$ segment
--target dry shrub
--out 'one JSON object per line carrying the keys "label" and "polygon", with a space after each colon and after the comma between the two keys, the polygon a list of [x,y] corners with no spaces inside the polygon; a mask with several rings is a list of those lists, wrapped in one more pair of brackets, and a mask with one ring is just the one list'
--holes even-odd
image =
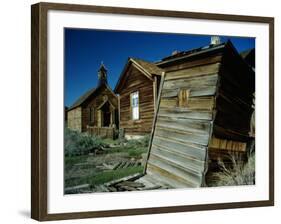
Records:
{"label": "dry shrub", "polygon": [[226,164],[221,160],[219,160],[218,164],[220,168],[221,171],[213,173],[212,178],[216,181],[212,181],[211,187],[212,186],[227,186],[248,185],[254,185],[255,183],[255,153],[251,153],[253,154],[250,154],[246,163],[241,162],[241,158],[238,157],[234,155],[230,155],[229,158],[231,161],[231,166],[226,166]]}

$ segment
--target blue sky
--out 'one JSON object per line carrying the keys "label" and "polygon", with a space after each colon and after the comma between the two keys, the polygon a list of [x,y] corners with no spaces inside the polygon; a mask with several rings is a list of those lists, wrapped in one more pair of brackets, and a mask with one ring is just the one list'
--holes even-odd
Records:
{"label": "blue sky", "polygon": [[[120,75],[129,57],[139,58],[148,61],[157,61],[169,55],[174,51],[183,51],[208,45],[210,42],[210,36],[179,34],[157,33],[138,32],[116,31],[99,30],[75,29],[65,28],[65,56],[64,60],[65,66],[65,91],[65,106],[71,106],[77,98],[90,89],[97,85],[97,72],[102,61],[108,70],[108,83],[113,90]],[[255,38],[221,37],[221,41],[224,42],[230,39],[239,52],[255,47]]]}

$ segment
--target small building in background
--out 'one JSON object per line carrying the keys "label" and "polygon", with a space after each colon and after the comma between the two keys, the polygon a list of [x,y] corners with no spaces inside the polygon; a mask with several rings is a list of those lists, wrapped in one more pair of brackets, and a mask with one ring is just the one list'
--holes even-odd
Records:
{"label": "small building in background", "polygon": [[81,132],[89,131],[90,133],[105,137],[110,137],[114,134],[114,130],[118,127],[118,100],[115,94],[108,85],[107,80],[107,70],[102,63],[98,72],[98,85],[94,88],[88,91],[75,101],[73,105],[68,109],[67,114],[67,127],[73,130]]}
{"label": "small building in background", "polygon": [[68,108],[67,106],[64,106],[64,120],[65,124],[67,124],[67,120]]}
{"label": "small building in background", "polygon": [[143,60],[137,59],[129,58],[118,81],[114,91],[119,95],[119,111],[120,129],[123,129],[126,138],[136,138],[151,133],[152,127],[153,118],[156,111],[157,97],[159,86],[160,81],[163,70],[152,63]]}

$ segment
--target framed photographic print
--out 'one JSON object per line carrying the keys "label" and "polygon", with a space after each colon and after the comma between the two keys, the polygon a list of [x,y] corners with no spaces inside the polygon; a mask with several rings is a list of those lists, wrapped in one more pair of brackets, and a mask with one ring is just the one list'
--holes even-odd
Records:
{"label": "framed photographic print", "polygon": [[32,4],[32,70],[32,218],[42,221],[51,220],[177,212],[246,207],[269,206],[274,204],[274,18],[187,12],[48,3]]}

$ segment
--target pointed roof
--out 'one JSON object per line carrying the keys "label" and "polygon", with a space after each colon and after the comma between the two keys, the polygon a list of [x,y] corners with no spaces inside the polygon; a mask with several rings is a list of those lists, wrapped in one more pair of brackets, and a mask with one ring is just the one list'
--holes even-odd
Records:
{"label": "pointed roof", "polygon": [[102,60],[100,67],[98,71],[102,71],[101,70],[107,71],[107,69],[104,64]]}
{"label": "pointed roof", "polygon": [[132,58],[130,59],[135,63],[139,65],[143,68],[149,73],[153,75],[161,75],[164,70],[163,70],[154,64],[140,59]]}
{"label": "pointed roof", "polygon": [[252,67],[255,68],[255,48],[251,48],[253,49],[249,49],[244,51],[240,53],[241,57]]}
{"label": "pointed roof", "polygon": [[73,109],[79,106],[91,95],[96,91],[96,88],[93,88],[89,90],[79,97],[68,109],[68,111]]}
{"label": "pointed roof", "polygon": [[87,99],[95,94],[103,87],[107,88],[112,94],[116,97],[115,93],[112,90],[107,84],[104,84],[97,87],[98,88],[93,88],[89,90],[86,92],[81,96],[69,107],[68,111],[72,110],[73,109],[82,105]]}
{"label": "pointed roof", "polygon": [[130,66],[132,66],[132,65],[137,69],[150,80],[153,81],[153,77],[154,75],[159,76],[161,76],[164,71],[164,70],[160,68],[156,65],[153,63],[148,62],[141,59],[131,58],[129,58],[121,74],[114,90],[114,92],[118,92],[122,84],[125,77],[126,73]]}

